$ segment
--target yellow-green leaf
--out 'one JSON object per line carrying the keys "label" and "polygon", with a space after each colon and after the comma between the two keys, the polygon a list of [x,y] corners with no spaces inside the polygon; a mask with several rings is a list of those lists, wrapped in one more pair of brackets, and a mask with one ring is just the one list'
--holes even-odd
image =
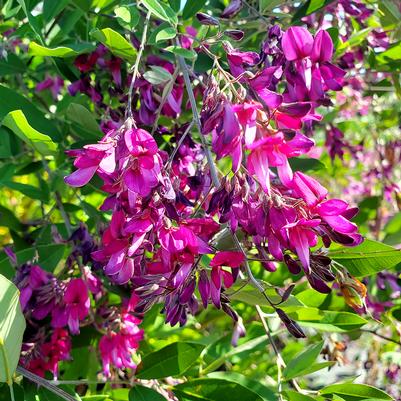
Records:
{"label": "yellow-green leaf", "polygon": [[2,124],[7,127],[15,133],[18,137],[29,145],[34,149],[43,155],[50,155],[54,154],[57,148],[56,144],[52,140],[49,136],[41,133],[31,126],[27,120],[24,114],[21,110],[16,110],[7,114],[3,120]]}
{"label": "yellow-green leaf", "polygon": [[113,54],[117,56],[125,59],[130,62],[134,61],[137,53],[135,49],[122,35],[110,28],[106,28],[101,30],[95,29],[91,32],[91,36],[105,45]]}
{"label": "yellow-green leaf", "polygon": [[19,301],[19,292],[15,285],[0,274],[0,382],[5,382],[12,385],[12,378],[17,366],[21,349],[22,339],[25,328],[25,320],[22,313]]}
{"label": "yellow-green leaf", "polygon": [[38,44],[34,42],[30,42],[28,50],[29,54],[35,56],[44,56],[65,58],[68,57],[74,57],[80,54],[91,52],[94,48],[93,44],[87,43],[82,43],[66,46],[61,46],[53,48],[49,48]]}

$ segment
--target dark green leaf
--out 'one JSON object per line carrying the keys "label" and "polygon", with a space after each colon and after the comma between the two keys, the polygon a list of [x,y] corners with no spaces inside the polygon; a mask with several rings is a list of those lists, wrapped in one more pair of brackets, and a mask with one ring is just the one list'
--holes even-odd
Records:
{"label": "dark green leaf", "polygon": [[151,388],[145,387],[140,385],[136,385],[130,390],[129,395],[129,401],[166,401],[166,398],[164,397],[159,393]]}
{"label": "dark green leaf", "polygon": [[333,2],[335,0],[306,0],[302,5],[297,8],[293,18],[293,21],[298,21],[302,18],[313,13],[326,6]]}
{"label": "dark green leaf", "polygon": [[299,392],[298,391],[286,390],[285,393],[285,395],[289,401],[313,401],[316,399],[308,395],[302,394]]}
{"label": "dark green leaf", "polygon": [[317,159],[307,158],[291,158],[289,161],[291,168],[295,171],[307,172],[310,171],[323,171],[327,170],[327,169],[324,163],[323,163]]}
{"label": "dark green leaf", "polygon": [[45,21],[49,21],[51,20],[59,14],[70,2],[70,0],[60,0],[56,1],[52,0],[44,0],[43,3],[43,17]]}
{"label": "dark green leaf", "polygon": [[49,200],[48,194],[47,194],[43,191],[41,189],[29,184],[25,184],[17,182],[10,181],[6,181],[1,184],[9,188],[17,191],[32,199],[40,200],[44,202],[48,202]]}
{"label": "dark green leaf", "polygon": [[26,66],[24,62],[16,55],[12,53],[9,53],[6,58],[0,58],[0,77],[12,74],[21,73],[22,73],[26,70]]}
{"label": "dark green leaf", "polygon": [[62,137],[53,123],[53,122],[45,118],[42,112],[38,109],[28,100],[13,90],[4,86],[0,85],[0,120],[2,120],[10,111],[21,110],[33,128],[42,133],[47,135],[55,141],[59,141]]}
{"label": "dark green leaf", "polygon": [[96,138],[101,139],[102,133],[98,123],[95,118],[93,113],[88,110],[87,108],[80,104],[76,103],[71,103],[68,107],[66,113],[66,117],[71,121],[76,123],[89,133],[89,138]]}
{"label": "dark green leaf", "polygon": [[234,372],[214,372],[207,375],[208,378],[220,379],[223,380],[236,383],[250,390],[255,393],[261,397],[263,401],[274,401],[278,399],[274,391],[259,382],[255,380],[250,379],[244,375]]}
{"label": "dark green leaf", "polygon": [[183,10],[183,18],[184,20],[193,17],[196,13],[202,9],[206,2],[206,0],[187,0]]}
{"label": "dark green leaf", "polygon": [[323,346],[323,342],[319,343],[311,346],[299,354],[294,358],[290,360],[283,372],[283,374],[286,380],[289,380],[304,374],[303,372],[309,369],[319,355],[321,351]]}
{"label": "dark green leaf", "polygon": [[175,386],[175,388],[185,395],[192,397],[187,399],[197,400],[195,399],[205,399],[211,401],[261,401],[264,399],[255,392],[245,387],[239,383],[232,382],[221,378],[202,378],[189,381]]}
{"label": "dark green leaf", "polygon": [[175,376],[183,373],[193,364],[194,364],[204,347],[203,345],[195,343],[176,342],[169,345],[144,357],[142,363],[142,368],[138,371],[136,376],[141,379],[156,379],[171,376]]}
{"label": "dark green leaf", "polygon": [[39,18],[32,15],[30,10],[27,7],[26,1],[24,0],[17,0],[28,19],[29,24],[33,31],[41,42],[43,41],[42,33],[41,31],[42,27]]}
{"label": "dark green leaf", "polygon": [[16,231],[20,231],[21,230],[23,226],[19,220],[14,214],[13,212],[3,206],[0,205],[0,226],[7,227],[12,229]]}

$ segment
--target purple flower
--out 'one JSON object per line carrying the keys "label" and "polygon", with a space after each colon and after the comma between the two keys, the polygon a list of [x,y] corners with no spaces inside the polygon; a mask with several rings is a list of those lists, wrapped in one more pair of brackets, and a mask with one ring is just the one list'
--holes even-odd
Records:
{"label": "purple flower", "polygon": [[83,320],[89,314],[90,301],[86,284],[82,279],[79,278],[73,279],[67,284],[62,304],[52,311],[52,327],[61,328],[68,325],[69,329],[72,334],[79,334],[79,322]]}

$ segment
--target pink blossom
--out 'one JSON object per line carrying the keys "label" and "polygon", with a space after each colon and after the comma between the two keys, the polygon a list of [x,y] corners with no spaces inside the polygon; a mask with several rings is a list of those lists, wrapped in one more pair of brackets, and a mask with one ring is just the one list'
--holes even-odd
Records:
{"label": "pink blossom", "polygon": [[89,314],[90,301],[86,284],[82,279],[76,278],[68,282],[63,299],[63,304],[58,306],[57,308],[52,311],[52,323],[53,327],[60,328],[68,325],[69,328],[72,334],[79,334],[79,323]]}

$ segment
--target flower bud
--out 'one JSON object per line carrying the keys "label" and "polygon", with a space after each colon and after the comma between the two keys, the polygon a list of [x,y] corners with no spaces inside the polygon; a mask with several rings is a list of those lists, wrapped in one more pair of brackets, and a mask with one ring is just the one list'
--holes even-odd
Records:
{"label": "flower bud", "polygon": [[346,303],[351,307],[358,312],[364,312],[366,308],[365,303],[365,299],[367,292],[365,285],[351,275],[347,274],[348,275],[339,275],[337,279],[340,287],[340,290],[344,298]]}
{"label": "flower bud", "polygon": [[196,16],[198,20],[202,25],[213,26],[219,26],[220,24],[219,20],[216,18],[207,14],[203,13],[197,13]]}
{"label": "flower bud", "polygon": [[299,338],[305,338],[306,336],[300,326],[285,313],[282,309],[276,307],[276,311],[281,320],[285,325],[288,330],[294,337]]}
{"label": "flower bud", "polygon": [[237,14],[241,9],[242,7],[242,0],[232,0],[228,6],[224,9],[221,15],[221,18],[230,18]]}
{"label": "flower bud", "polygon": [[228,30],[224,31],[224,34],[232,39],[236,41],[240,41],[242,40],[244,36],[244,32],[240,30],[234,29],[230,30]]}

